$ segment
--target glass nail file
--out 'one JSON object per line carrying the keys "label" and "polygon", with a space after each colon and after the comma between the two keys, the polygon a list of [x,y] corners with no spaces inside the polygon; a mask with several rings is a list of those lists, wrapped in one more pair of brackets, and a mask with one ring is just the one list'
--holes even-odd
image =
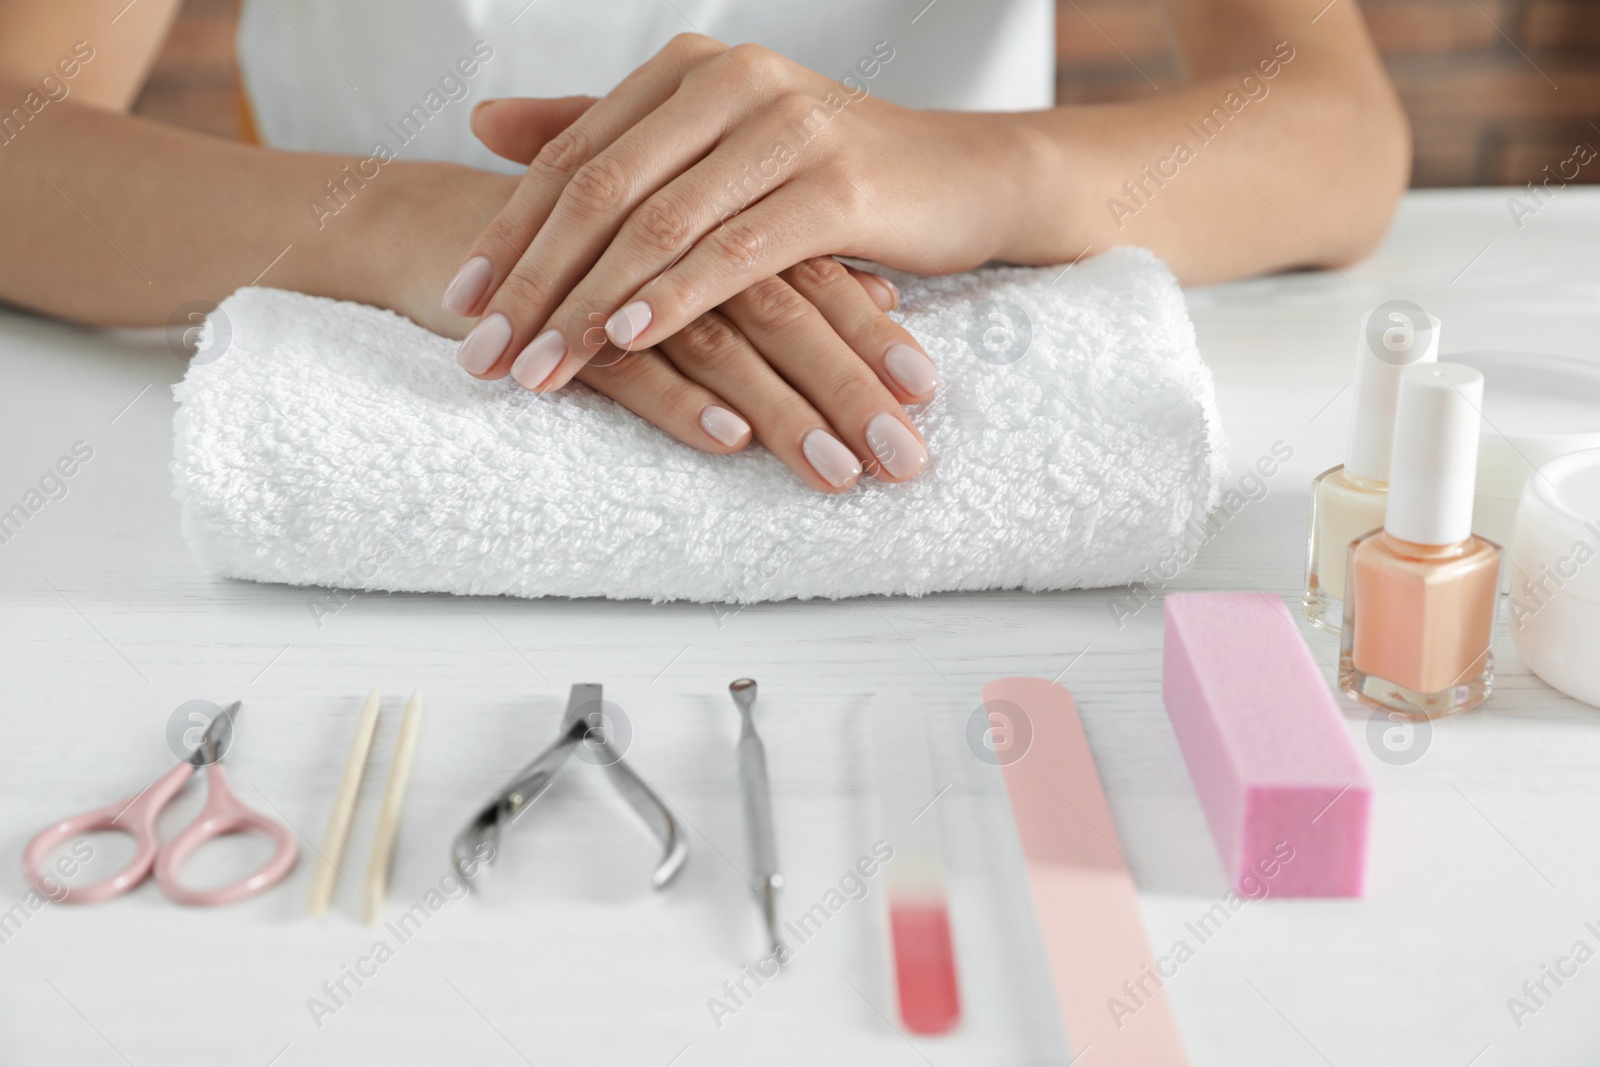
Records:
{"label": "glass nail file", "polygon": [[927,741],[919,706],[901,694],[880,693],[873,697],[869,725],[878,800],[884,832],[895,852],[884,873],[900,1019],[908,1031],[930,1035],[947,1032],[960,1021],[961,1007],[939,835],[936,803],[941,793],[933,777]]}

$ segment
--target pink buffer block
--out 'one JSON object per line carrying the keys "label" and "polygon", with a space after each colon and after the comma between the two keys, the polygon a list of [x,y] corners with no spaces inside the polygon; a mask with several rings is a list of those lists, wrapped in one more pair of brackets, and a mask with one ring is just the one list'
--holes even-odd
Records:
{"label": "pink buffer block", "polygon": [[1164,703],[1229,877],[1243,895],[1358,897],[1363,892],[1373,785],[1335,700],[1282,600],[1261,593],[1176,593],[1166,597],[1162,687]]}

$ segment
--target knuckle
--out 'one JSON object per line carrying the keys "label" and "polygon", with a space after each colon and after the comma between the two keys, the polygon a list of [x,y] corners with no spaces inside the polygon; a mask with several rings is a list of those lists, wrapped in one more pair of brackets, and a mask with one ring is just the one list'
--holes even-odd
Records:
{"label": "knuckle", "polygon": [[797,282],[811,289],[829,289],[852,280],[844,266],[830,256],[809,258],[792,268]]}
{"label": "knuckle", "polygon": [[781,55],[761,45],[750,43],[741,43],[728,50],[726,54],[730,64],[736,68],[741,75],[761,86],[780,79],[787,71],[788,63]]}
{"label": "knuckle", "polygon": [[832,115],[822,100],[803,92],[789,92],[781,95],[771,106],[774,118],[783,125],[794,130],[803,131],[809,145],[812,139],[826,135],[830,128]]}
{"label": "knuckle", "polygon": [[620,353],[616,358],[608,360],[601,358],[598,369],[615,388],[638,395],[642,389],[654,389],[652,383],[657,369],[650,360],[653,354],[649,349],[636,352]]}
{"label": "knuckle", "polygon": [[534,158],[533,167],[549,176],[564,179],[570,176],[588,161],[592,153],[590,140],[580,123],[575,123],[563,130],[543,145]]}
{"label": "knuckle", "polygon": [[711,240],[712,249],[724,267],[736,272],[752,271],[759,265],[767,244],[765,233],[760,227],[736,216],[713,232]]}
{"label": "knuckle", "polygon": [[856,145],[840,144],[832,150],[828,163],[828,169],[831,179],[825,183],[824,189],[832,206],[852,210],[861,203],[861,190],[867,186],[872,172],[867,160]]}
{"label": "knuckle", "polygon": [[872,400],[872,390],[876,383],[869,380],[859,372],[860,366],[841,366],[824,375],[818,387],[818,395],[828,410],[841,411],[853,411],[864,402]]}
{"label": "knuckle", "polygon": [[493,303],[497,310],[509,306],[517,308],[545,306],[554,295],[547,280],[520,263],[503,281]]}
{"label": "knuckle", "polygon": [[706,296],[703,285],[688,272],[681,269],[669,269],[649,284],[649,302],[655,317],[692,313],[693,309],[706,307],[715,303],[711,300],[701,300]]}
{"label": "knuckle", "polygon": [[692,229],[689,213],[678,203],[664,195],[659,194],[652,197],[640,206],[632,223],[637,235],[644,243],[657,250],[670,253],[680,250],[690,238]]}
{"label": "knuckle", "polygon": [[601,155],[580,166],[572,175],[563,195],[573,206],[587,212],[596,213],[614,211],[626,199],[628,183],[627,175],[621,163],[611,156]]}
{"label": "knuckle", "polygon": [[663,49],[669,56],[690,62],[694,62],[715,54],[721,49],[717,41],[707,36],[696,32],[683,32],[674,36]]}
{"label": "knuckle", "polygon": [[830,174],[807,176],[802,180],[805,197],[805,218],[808,222],[812,220],[830,220],[836,225],[850,225],[852,220],[858,220],[864,217],[876,217],[878,204],[882,204],[882,199],[861,176],[853,178],[843,173],[836,171]]}
{"label": "knuckle", "polygon": [[791,324],[813,312],[814,308],[797,290],[776,277],[763,280],[746,290],[751,314],[760,325],[769,330],[778,330]]}
{"label": "knuckle", "polygon": [[742,346],[742,337],[726,319],[719,314],[709,313],[697,318],[682,331],[682,348],[687,357],[701,368],[712,368],[721,366],[737,356]]}

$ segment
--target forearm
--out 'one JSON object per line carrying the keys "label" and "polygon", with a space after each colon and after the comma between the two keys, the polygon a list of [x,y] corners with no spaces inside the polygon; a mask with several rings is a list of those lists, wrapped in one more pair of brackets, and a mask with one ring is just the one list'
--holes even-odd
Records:
{"label": "forearm", "polygon": [[[6,255],[0,257],[0,301],[93,325],[164,325],[177,307],[194,300],[218,301],[240,286],[259,284],[391,307],[446,332],[460,333],[464,324],[437,309],[437,299],[458,257],[511,190],[509,178],[459,167],[268,150],[214,139],[68,101],[48,104],[20,134],[0,146],[0,233],[5,234]],[[0,100],[20,99],[25,88],[0,83]]]}
{"label": "forearm", "polygon": [[1253,13],[1247,27],[1228,36],[1206,23],[1178,30],[1189,35],[1193,84],[1134,102],[1066,108],[1011,117],[1028,180],[1018,199],[1020,224],[1005,258],[1021,262],[1056,262],[1121,245],[1140,245],[1158,252],[1185,283],[1201,283],[1293,267],[1339,268],[1370,252],[1382,235],[1409,174],[1409,139],[1404,115],[1376,60],[1354,10],[1334,11],[1313,27],[1301,16],[1291,23]]}
{"label": "forearm", "polygon": [[[123,113],[134,103],[180,7],[180,0],[80,0],[74,3],[41,3],[37,0],[0,0],[0,81],[12,77],[24,83],[55,76],[58,87],[63,84],[75,101]],[[8,110],[16,101],[7,99],[3,105]]]}

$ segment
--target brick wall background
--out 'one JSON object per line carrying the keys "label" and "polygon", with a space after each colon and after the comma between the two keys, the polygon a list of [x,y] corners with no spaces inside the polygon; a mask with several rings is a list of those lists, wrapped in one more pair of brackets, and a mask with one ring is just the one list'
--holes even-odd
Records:
{"label": "brick wall background", "polygon": [[[1567,159],[1580,140],[1600,146],[1600,0],[1364,0],[1361,7],[1412,120],[1415,139],[1414,186],[1521,184],[1539,177],[1542,169]],[[1058,103],[1129,99],[1178,82],[1178,67],[1158,0],[1057,0]],[[135,110],[150,117],[228,137],[240,136],[243,126],[236,95],[237,77],[232,58],[236,0],[188,0]],[[1600,166],[1584,169],[1579,181],[1600,181]]]}
{"label": "brick wall background", "polygon": [[[1363,0],[1361,8],[1412,121],[1415,142],[1413,185],[1436,186],[1523,184],[1569,157],[1578,141],[1600,141],[1600,0]],[[1178,69],[1158,0],[1057,0],[1058,102],[1124,100],[1178,81]],[[1583,171],[1579,180],[1600,181],[1600,166]]]}

